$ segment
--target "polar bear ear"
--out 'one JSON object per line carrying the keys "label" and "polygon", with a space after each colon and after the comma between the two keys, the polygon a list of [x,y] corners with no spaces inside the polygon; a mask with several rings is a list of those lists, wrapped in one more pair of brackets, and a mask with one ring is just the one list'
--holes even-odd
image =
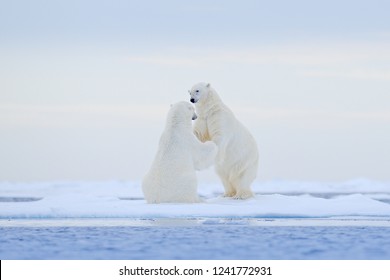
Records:
{"label": "polar bear ear", "polygon": [[209,88],[210,87],[210,83],[207,83],[206,87]]}

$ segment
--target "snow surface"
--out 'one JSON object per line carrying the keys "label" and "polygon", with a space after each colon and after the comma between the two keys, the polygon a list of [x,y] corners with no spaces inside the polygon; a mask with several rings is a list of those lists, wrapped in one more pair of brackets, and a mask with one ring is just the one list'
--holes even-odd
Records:
{"label": "snow surface", "polygon": [[199,189],[199,195],[204,199],[204,203],[192,204],[147,204],[143,198],[140,182],[115,181],[103,182],[76,182],[0,183],[0,219],[21,218],[142,218],[150,219],[157,218],[309,218],[378,217],[386,218],[390,217],[390,182],[377,182],[364,179],[351,180],[353,181],[334,183],[304,182],[278,181],[257,182],[253,187],[256,197],[248,200],[237,200],[221,197],[223,188],[220,184],[200,184]]}

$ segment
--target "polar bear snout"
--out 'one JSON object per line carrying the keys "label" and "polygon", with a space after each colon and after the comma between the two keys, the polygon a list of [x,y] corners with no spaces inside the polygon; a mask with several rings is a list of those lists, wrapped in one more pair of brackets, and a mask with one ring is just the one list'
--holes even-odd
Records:
{"label": "polar bear snout", "polygon": [[197,118],[197,116],[195,112],[194,113],[192,117],[192,120],[196,120]]}
{"label": "polar bear snout", "polygon": [[193,98],[191,98],[190,101],[192,103],[196,103],[195,99]]}

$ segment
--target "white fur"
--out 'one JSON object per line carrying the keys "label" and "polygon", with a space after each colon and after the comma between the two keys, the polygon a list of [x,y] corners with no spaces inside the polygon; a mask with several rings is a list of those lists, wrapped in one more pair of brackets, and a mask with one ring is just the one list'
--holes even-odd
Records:
{"label": "white fur", "polygon": [[217,151],[216,145],[212,142],[202,143],[195,137],[192,131],[192,118],[196,117],[193,106],[189,103],[184,101],[172,105],[167,117],[166,126],[160,139],[158,151],[149,171],[145,176],[142,183],[142,188],[145,198],[148,203],[193,203],[201,201],[197,193],[197,185],[196,170],[205,169],[213,164]]}
{"label": "white fur", "polygon": [[212,141],[218,146],[218,152],[215,162],[215,168],[224,186],[225,191],[224,196],[239,199],[245,199],[253,196],[250,186],[255,179],[257,174],[258,164],[258,151],[256,142],[250,133],[236,118],[233,113],[221,100],[217,93],[209,84],[203,83],[198,83],[189,91],[191,96],[191,102],[195,103],[196,110],[198,117],[194,125],[194,133],[201,142]]}

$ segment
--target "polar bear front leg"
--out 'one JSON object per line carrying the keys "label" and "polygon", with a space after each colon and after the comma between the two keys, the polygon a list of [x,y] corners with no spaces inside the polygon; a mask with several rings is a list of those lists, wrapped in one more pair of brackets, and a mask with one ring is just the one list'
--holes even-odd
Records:
{"label": "polar bear front leg", "polygon": [[193,149],[191,150],[193,151],[192,155],[194,163],[194,166],[196,170],[200,170],[205,169],[214,164],[216,155],[218,151],[218,149],[216,145],[212,142],[201,143],[200,141],[199,141],[194,137]]}
{"label": "polar bear front leg", "polygon": [[207,127],[207,123],[205,119],[201,117],[198,117],[194,124],[193,131],[196,137],[202,142],[211,141],[208,131]]}

